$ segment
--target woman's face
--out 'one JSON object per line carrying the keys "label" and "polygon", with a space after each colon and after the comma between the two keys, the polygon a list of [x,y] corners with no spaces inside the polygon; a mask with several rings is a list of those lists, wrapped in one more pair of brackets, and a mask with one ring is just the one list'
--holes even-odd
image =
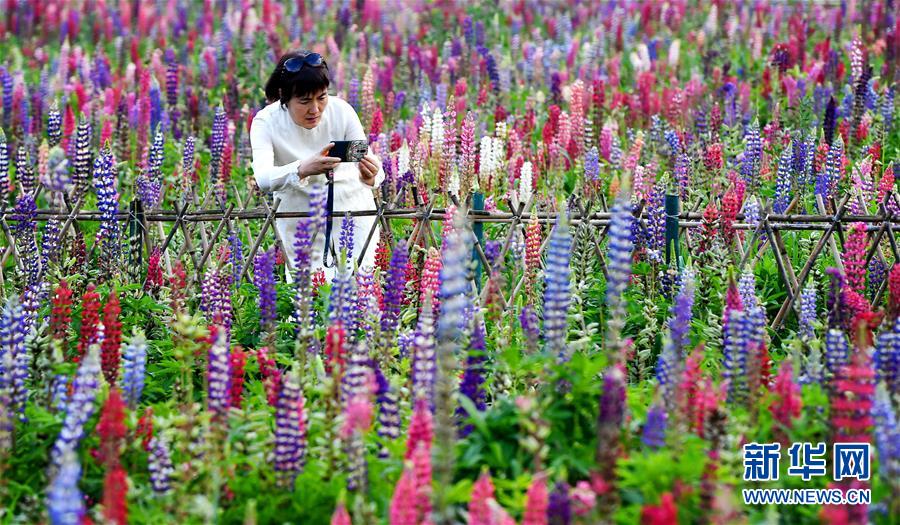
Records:
{"label": "woman's face", "polygon": [[292,97],[288,103],[288,110],[294,122],[298,125],[308,129],[313,129],[320,123],[324,111],[328,103],[328,95],[326,90],[322,89],[321,91],[300,97]]}

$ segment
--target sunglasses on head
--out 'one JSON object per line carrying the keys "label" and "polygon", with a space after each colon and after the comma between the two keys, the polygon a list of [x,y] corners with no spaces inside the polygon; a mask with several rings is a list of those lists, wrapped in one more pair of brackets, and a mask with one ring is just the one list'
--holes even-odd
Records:
{"label": "sunglasses on head", "polygon": [[297,72],[305,66],[316,67],[327,65],[325,59],[318,53],[310,53],[304,56],[293,57],[284,62],[283,66],[285,71],[291,73]]}

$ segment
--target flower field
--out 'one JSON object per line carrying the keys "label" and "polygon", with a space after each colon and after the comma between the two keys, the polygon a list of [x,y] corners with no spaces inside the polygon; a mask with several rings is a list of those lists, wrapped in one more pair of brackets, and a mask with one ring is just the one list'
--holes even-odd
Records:
{"label": "flower field", "polygon": [[[826,2],[573,1],[273,0],[0,0],[0,524],[246,523],[439,525],[694,524],[774,523],[887,524],[900,522],[900,267],[900,201],[892,163],[900,148],[900,131],[893,124],[900,43],[900,9],[893,0]],[[376,193],[380,234],[369,236],[377,266],[360,268],[353,259],[354,223],[341,209],[335,213],[336,275],[329,283],[310,248],[327,225],[326,188],[317,186],[288,249],[273,225],[280,201],[257,188],[251,168],[250,121],[265,104],[263,85],[283,52],[307,48],[325,56],[333,78],[329,92],[355,107],[387,177]],[[744,489],[831,489],[827,504],[757,504],[743,500]],[[867,449],[841,476],[837,450],[847,445]],[[840,500],[860,491],[871,496],[863,505]]]}

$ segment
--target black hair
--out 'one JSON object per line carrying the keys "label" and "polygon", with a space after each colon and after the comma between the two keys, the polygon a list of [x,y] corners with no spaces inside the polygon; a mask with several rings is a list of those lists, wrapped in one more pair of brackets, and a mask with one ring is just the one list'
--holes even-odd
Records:
{"label": "black hair", "polygon": [[295,57],[305,57],[310,51],[303,50],[288,52],[281,56],[278,63],[265,85],[265,95],[268,103],[279,100],[282,106],[286,105],[292,97],[300,97],[313,94],[323,89],[327,89],[330,84],[330,73],[326,62],[319,66],[313,66],[305,65],[298,71],[292,73],[287,71],[284,66],[286,61]]}

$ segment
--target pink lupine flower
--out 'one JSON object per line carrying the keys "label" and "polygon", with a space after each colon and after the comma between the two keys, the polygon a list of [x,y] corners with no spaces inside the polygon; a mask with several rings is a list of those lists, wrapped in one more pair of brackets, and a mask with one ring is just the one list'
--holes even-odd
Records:
{"label": "pink lupine flower", "polygon": [[416,507],[420,516],[428,516],[431,512],[432,478],[432,459],[430,446],[426,447],[425,443],[420,443],[416,449],[412,456],[413,467],[415,478]]}
{"label": "pink lupine flower", "polygon": [[491,511],[489,503],[494,497],[494,486],[488,472],[484,470],[474,485],[472,491],[468,508],[469,512],[468,525],[491,525]]}
{"label": "pink lupine flower", "polygon": [[426,447],[430,450],[434,433],[432,415],[426,399],[421,398],[416,401],[408,432],[407,451],[406,449],[405,459],[410,459],[417,448],[419,443],[424,443]]}
{"label": "pink lupine flower", "polygon": [[339,502],[336,507],[331,519],[330,525],[352,525],[351,521],[350,516],[345,506],[344,502]]}
{"label": "pink lupine flower", "polygon": [[533,479],[526,496],[526,503],[522,525],[547,525],[548,494],[545,477],[541,474],[537,474]]}
{"label": "pink lupine flower", "polygon": [[[793,366],[789,359],[783,361],[773,389],[776,399],[773,405],[773,415],[776,421],[785,429],[790,429],[793,423],[793,419],[799,417],[802,404],[799,385],[792,380]],[[779,441],[786,443],[787,439],[785,431],[779,428],[775,432],[779,437]]]}
{"label": "pink lupine flower", "polygon": [[866,238],[866,228],[864,223],[858,222],[852,224],[844,246],[844,253],[842,257],[845,271],[847,286],[858,293],[863,293],[865,289],[865,276],[866,270],[865,266]]}
{"label": "pink lupine flower", "polygon": [[391,501],[389,515],[389,519],[390,525],[418,525],[418,514],[416,506],[416,489],[415,474],[412,468],[407,466],[397,483]]}

